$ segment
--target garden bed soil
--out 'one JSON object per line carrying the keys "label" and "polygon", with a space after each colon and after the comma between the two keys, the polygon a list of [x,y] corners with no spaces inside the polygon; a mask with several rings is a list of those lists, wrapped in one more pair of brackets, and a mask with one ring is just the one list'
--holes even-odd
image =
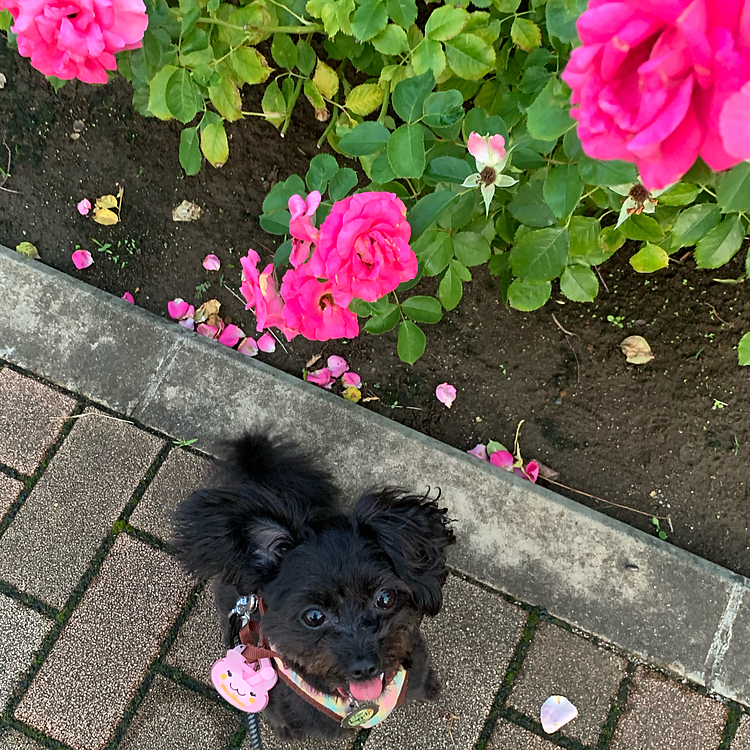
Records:
{"label": "garden bed soil", "polygon": [[[462,450],[493,438],[511,446],[518,422],[524,420],[520,443],[525,459],[537,458],[558,472],[560,483],[642,512],[628,511],[552,485],[564,495],[654,534],[651,515],[670,516],[673,528],[662,522],[670,543],[750,576],[750,419],[750,370],[737,366],[736,342],[750,326],[750,298],[746,284],[725,285],[711,279],[740,277],[744,257],[715,273],[697,270],[689,257],[652,276],[639,275],[629,267],[627,247],[600,268],[605,286],[593,305],[574,304],[557,294],[540,310],[528,314],[507,310],[499,300],[497,280],[477,268],[460,305],[437,325],[427,327],[427,353],[412,368],[397,359],[395,330],[379,337],[363,334],[355,341],[308,342],[299,338],[260,359],[297,376],[313,354],[341,354],[363,378],[365,395],[379,397],[363,405]],[[197,177],[185,178],[178,163],[179,125],[140,117],[131,107],[129,86],[122,78],[102,87],[70,82],[58,93],[0,40],[0,70],[8,79],[0,95],[0,140],[11,149],[11,175],[0,194],[0,243],[13,247],[26,240],[37,245],[43,262],[118,296],[129,290],[139,305],[164,317],[168,301],[178,296],[197,303],[215,297],[222,303],[222,312],[249,333],[254,327],[253,315],[200,263],[208,252],[221,258],[224,283],[236,293],[240,274],[239,257],[253,246],[265,261],[271,259],[275,241],[258,226],[262,201],[271,185],[295,172],[304,174],[325,125],[314,120],[306,101],[299,105],[285,139],[260,117],[229,125],[230,161],[220,170],[205,165]],[[75,210],[78,200],[116,192],[118,183],[125,188],[121,224],[101,227]],[[641,367],[627,364],[618,344],[631,333],[646,337],[656,358]],[[173,223],[171,210],[186,198],[202,206],[204,215],[193,223]],[[459,395],[450,411],[435,399],[435,386],[446,381],[455,385]],[[70,257],[78,245],[93,252],[95,265],[77,272]],[[245,90],[244,110],[259,111],[260,90]],[[434,293],[435,279],[425,279],[415,292]],[[96,241],[111,244],[109,252],[96,252]],[[5,148],[0,144],[0,165],[5,166]]]}

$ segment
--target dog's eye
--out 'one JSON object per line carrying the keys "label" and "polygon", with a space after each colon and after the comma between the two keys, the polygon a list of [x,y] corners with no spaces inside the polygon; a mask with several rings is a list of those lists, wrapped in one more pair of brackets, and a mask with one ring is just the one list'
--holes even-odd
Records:
{"label": "dog's eye", "polygon": [[309,609],[302,616],[303,622],[308,626],[314,628],[320,627],[325,622],[326,618],[324,614],[319,609]]}
{"label": "dog's eye", "polygon": [[397,594],[395,590],[391,589],[384,589],[379,592],[376,598],[375,603],[378,608],[383,610],[387,610],[391,608],[395,605],[397,598]]}

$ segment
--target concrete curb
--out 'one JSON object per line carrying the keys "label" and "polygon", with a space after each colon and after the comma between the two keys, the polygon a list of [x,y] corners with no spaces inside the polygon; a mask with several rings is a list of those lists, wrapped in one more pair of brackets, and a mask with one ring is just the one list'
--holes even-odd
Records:
{"label": "concrete curb", "polygon": [[250,426],[267,425],[295,436],[322,454],[345,493],[355,494],[370,486],[389,482],[419,489],[439,486],[455,520],[458,542],[451,555],[451,564],[467,575],[529,603],[650,662],[668,668],[720,694],[750,706],[750,672],[745,655],[750,642],[750,601],[748,580],[549,491],[516,478],[383,417],[212,342],[61,273],[0,246],[0,294],[6,312],[0,321],[0,358],[177,438],[198,438],[196,445],[210,452],[219,440]]}

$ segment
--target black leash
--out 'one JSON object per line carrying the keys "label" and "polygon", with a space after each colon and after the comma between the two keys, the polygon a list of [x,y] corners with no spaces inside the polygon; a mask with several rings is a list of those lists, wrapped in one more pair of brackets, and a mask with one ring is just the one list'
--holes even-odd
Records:
{"label": "black leash", "polygon": [[[246,713],[247,738],[249,738],[249,750],[263,750],[259,714],[255,713]],[[239,633],[243,623],[240,614],[234,610],[230,615],[230,622],[233,634],[232,641],[233,647],[240,646],[241,642]]]}

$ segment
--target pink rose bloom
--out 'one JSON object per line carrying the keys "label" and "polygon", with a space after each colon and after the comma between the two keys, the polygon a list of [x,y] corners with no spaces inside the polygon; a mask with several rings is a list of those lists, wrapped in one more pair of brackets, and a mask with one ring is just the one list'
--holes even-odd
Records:
{"label": "pink rose bloom", "polygon": [[297,335],[297,331],[289,329],[285,322],[283,314],[284,303],[279,295],[276,282],[273,277],[273,264],[268,264],[261,274],[256,268],[261,258],[254,250],[250,249],[245,257],[240,259],[243,271],[240,291],[246,302],[246,309],[254,309],[257,321],[256,330],[261,331],[270,326],[278,327],[290,342]]}
{"label": "pink rose bloom", "polygon": [[293,237],[306,242],[316,243],[319,235],[319,231],[313,223],[316,211],[320,204],[321,200],[321,195],[319,191],[312,191],[305,200],[297,194],[290,197],[288,203],[289,210],[291,214],[290,227],[290,233]]}
{"label": "pink rose bloom", "polygon": [[9,8],[15,20],[12,30],[17,36],[18,51],[22,56],[30,58],[32,66],[44,74],[66,80],[75,78],[88,83],[106,83],[108,79],[107,70],[116,70],[115,53],[140,47],[148,24],[145,5],[141,0],[20,0],[0,0],[0,8]]}
{"label": "pink rose bloom", "polygon": [[714,171],[727,169],[750,156],[750,119],[732,119],[743,99],[740,92],[750,79],[750,1],[672,0],[668,2],[641,3],[634,0],[592,0],[576,24],[583,45],[574,50],[562,78],[572,88],[572,115],[578,122],[578,133],[587,154],[596,159],[620,159],[637,164],[644,186],[649,190],[662,189],[679,180],[700,155]]}
{"label": "pink rose bloom", "polygon": [[285,303],[283,310],[284,321],[288,327],[299,332],[307,339],[322,341],[338,338],[353,338],[358,335],[359,329],[357,316],[346,308],[337,303],[334,298],[334,284],[330,281],[320,282],[307,263],[295,269],[287,271],[282,280],[281,295]]}
{"label": "pink rose bloom", "polygon": [[383,192],[366,192],[353,195],[335,204],[320,229],[318,244],[308,264],[316,276],[334,281],[334,294],[337,304],[347,306],[355,296],[371,303],[397,288],[400,283],[413,279],[418,271],[417,259],[409,244],[411,229],[406,219],[406,207],[395,194]]}

